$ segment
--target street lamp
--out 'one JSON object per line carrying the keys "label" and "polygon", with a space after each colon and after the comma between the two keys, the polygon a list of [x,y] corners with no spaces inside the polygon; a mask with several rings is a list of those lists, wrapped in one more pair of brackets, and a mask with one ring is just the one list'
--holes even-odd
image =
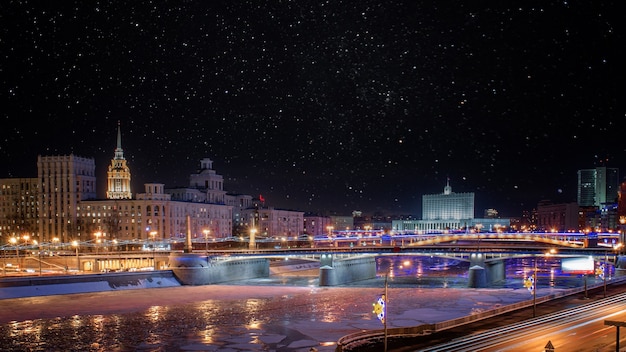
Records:
{"label": "street lamp", "polygon": [[537,258],[535,255],[534,261],[534,265],[533,284],[533,318],[536,317],[536,301],[537,281]]}
{"label": "street lamp", "polygon": [[19,242],[18,238],[14,237],[11,237],[9,241],[13,244],[15,245],[16,253],[17,269],[19,270],[20,265],[19,252]]}
{"label": "street lamp", "polygon": [[204,229],[206,230],[203,230],[205,242],[205,249],[207,257],[208,259],[208,236],[210,232],[210,230],[208,229]]}
{"label": "street lamp", "polygon": [[[52,237],[52,244],[49,246],[54,246],[56,250],[57,244],[59,242],[59,238],[58,237],[54,237],[53,239]],[[52,248],[48,249],[51,251],[52,251]]]}
{"label": "street lamp", "polygon": [[[538,283],[538,266],[537,268],[538,255],[534,255],[534,264],[533,275],[528,279],[524,280],[524,286],[530,290],[533,295],[533,317],[536,317],[536,294]],[[556,253],[556,249],[551,249],[543,255],[546,257],[548,257]]]}
{"label": "street lamp", "polygon": [[255,228],[251,228],[250,231],[249,248],[250,249],[252,250],[255,249],[256,245],[255,239],[255,235],[257,231],[257,229]]}
{"label": "street lamp", "polygon": [[153,246],[153,270],[156,270],[157,265],[156,264],[155,254],[156,250],[156,239],[157,231],[151,231],[150,233],[153,243],[152,248]]}
{"label": "street lamp", "polygon": [[75,247],[76,254],[77,270],[79,273],[80,271],[80,267],[79,250],[79,242],[75,240],[73,241],[72,242],[72,246]]}
{"label": "street lamp", "polygon": [[618,253],[616,254],[622,254],[624,249],[626,245],[626,216],[620,216],[619,218],[619,222],[620,226],[619,230],[620,234],[620,241],[621,247]]}
{"label": "street lamp", "polygon": [[608,250],[605,250],[605,258],[602,275],[603,283],[603,297],[606,298],[607,290],[607,286],[606,280],[608,265]]}
{"label": "street lamp", "polygon": [[39,276],[43,275],[42,274],[42,270],[41,255],[41,247],[37,240],[33,240],[33,244],[37,246],[38,252],[39,271]]}
{"label": "street lamp", "polygon": [[333,226],[327,226],[328,236],[329,240],[331,244],[331,246],[336,246],[336,243],[333,243],[332,232],[334,228]]}
{"label": "street lamp", "polygon": [[97,232],[95,232],[94,235],[96,238],[96,255],[98,255],[98,251],[100,242],[100,238],[102,235],[103,234],[99,231]]}

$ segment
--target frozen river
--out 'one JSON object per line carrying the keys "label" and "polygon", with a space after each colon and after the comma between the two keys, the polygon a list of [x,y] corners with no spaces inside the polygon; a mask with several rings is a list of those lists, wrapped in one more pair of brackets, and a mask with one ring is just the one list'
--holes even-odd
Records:
{"label": "frozen river", "polygon": [[[0,345],[3,351],[307,351],[314,348],[320,351],[334,351],[336,341],[342,336],[363,330],[381,329],[382,325],[372,313],[372,305],[384,289],[384,277],[341,287],[317,287],[316,270],[226,285],[190,286],[62,295],[0,300]],[[448,320],[531,298],[529,292],[521,286],[521,276],[498,288],[468,290],[461,263],[421,260],[419,264],[400,260],[379,262],[379,272],[386,273],[392,267],[389,280],[388,327],[412,326]],[[543,288],[540,281],[538,297],[561,289],[547,275]],[[563,279],[565,286],[579,282],[577,278]]]}

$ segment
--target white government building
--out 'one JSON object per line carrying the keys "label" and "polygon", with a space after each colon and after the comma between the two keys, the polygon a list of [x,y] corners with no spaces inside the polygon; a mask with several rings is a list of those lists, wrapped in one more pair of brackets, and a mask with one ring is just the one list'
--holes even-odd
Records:
{"label": "white government building", "polygon": [[495,231],[499,228],[510,226],[510,219],[488,218],[475,218],[474,215],[475,210],[474,193],[454,193],[448,181],[442,194],[422,195],[422,220],[392,220],[392,231],[396,233],[442,233],[448,231]]}

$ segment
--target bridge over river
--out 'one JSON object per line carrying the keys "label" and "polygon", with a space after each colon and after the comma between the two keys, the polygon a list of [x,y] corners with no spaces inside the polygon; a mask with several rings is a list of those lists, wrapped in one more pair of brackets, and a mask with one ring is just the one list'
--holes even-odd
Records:
{"label": "bridge over river", "polygon": [[[519,259],[532,266],[532,262],[548,257],[558,260],[564,258],[591,257],[596,264],[605,263],[607,267],[615,265],[619,256],[613,243],[600,243],[594,247],[585,246],[580,237],[563,234],[559,236],[527,234],[495,234],[449,234],[434,236],[395,237],[391,240],[382,240],[353,246],[337,243],[331,247],[317,244],[302,247],[253,249],[245,248],[223,249],[208,248],[185,253],[181,251],[113,251],[93,253],[68,252],[51,256],[42,256],[40,252],[27,252],[18,257],[4,251],[1,260],[4,276],[19,274],[11,269],[21,268],[19,275],[24,273],[44,275],[62,272],[87,273],[169,269],[189,272],[193,266],[204,268],[200,272],[219,266],[221,272],[229,270],[224,268],[236,268],[240,272],[249,265],[254,268],[244,277],[220,274],[219,278],[195,281],[191,284],[204,284],[271,275],[270,264],[274,267],[291,259],[312,264],[298,267],[319,268],[319,283],[323,286],[333,286],[384,275],[381,266],[381,257],[427,257],[469,263],[466,270],[470,287],[485,287],[507,279],[506,262]],[[185,262],[179,262],[181,257],[186,257]]]}

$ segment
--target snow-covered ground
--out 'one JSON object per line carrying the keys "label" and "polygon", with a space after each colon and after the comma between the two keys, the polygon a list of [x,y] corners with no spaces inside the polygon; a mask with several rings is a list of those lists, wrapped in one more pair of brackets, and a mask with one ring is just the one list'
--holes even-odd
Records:
{"label": "snow-covered ground", "polygon": [[[34,350],[54,346],[53,350],[83,350],[106,351],[112,350],[193,351],[308,351],[312,348],[322,351],[334,351],[336,341],[342,336],[363,330],[381,329],[382,325],[373,314],[373,303],[383,291],[381,287],[344,287],[233,285],[208,285],[121,290],[6,299],[0,300],[0,345],[5,350]],[[388,328],[412,326],[443,321],[529,299],[531,294],[525,289],[390,288],[388,292]],[[547,288],[537,292],[540,296],[555,291]]]}

